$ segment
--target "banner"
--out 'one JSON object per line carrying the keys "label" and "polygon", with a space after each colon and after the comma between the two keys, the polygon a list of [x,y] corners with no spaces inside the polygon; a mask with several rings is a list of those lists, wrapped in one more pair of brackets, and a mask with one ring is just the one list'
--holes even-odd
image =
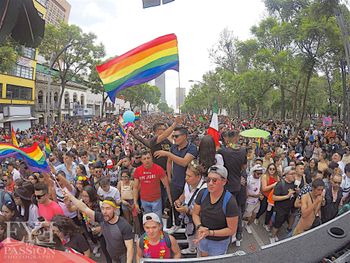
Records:
{"label": "banner", "polygon": [[323,117],[322,122],[324,127],[325,126],[332,126],[332,118],[330,117]]}

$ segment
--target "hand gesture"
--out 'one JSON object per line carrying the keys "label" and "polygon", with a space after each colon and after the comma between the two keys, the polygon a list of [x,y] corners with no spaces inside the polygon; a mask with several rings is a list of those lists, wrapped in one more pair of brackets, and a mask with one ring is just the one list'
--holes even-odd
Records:
{"label": "hand gesture", "polygon": [[294,195],[295,191],[296,190],[290,189],[288,191],[288,196],[290,197]]}
{"label": "hand gesture", "polygon": [[154,154],[154,158],[155,156],[157,159],[161,157],[167,157],[169,152],[161,150],[160,151],[156,151]]}

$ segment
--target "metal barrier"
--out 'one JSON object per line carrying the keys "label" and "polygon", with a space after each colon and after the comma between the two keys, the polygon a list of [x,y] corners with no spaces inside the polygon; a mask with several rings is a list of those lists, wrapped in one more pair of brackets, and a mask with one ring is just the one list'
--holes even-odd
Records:
{"label": "metal barrier", "polygon": [[250,253],[243,255],[235,253],[236,254],[228,254],[221,256],[201,258],[177,259],[160,260],[154,259],[142,259],[141,262],[210,262],[214,263],[249,262],[269,263],[292,262],[318,262],[350,243],[350,211],[334,219],[313,229],[294,237],[288,238],[280,241],[274,244],[264,246],[258,251],[254,253]]}

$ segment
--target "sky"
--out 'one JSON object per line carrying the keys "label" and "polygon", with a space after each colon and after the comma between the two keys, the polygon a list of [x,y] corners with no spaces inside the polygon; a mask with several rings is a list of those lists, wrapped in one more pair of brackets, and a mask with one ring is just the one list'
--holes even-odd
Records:
{"label": "sky", "polygon": [[209,58],[209,50],[218,42],[220,34],[225,28],[232,30],[237,39],[244,40],[251,37],[250,28],[266,16],[266,11],[262,0],[176,0],[171,3],[161,6],[146,9],[142,9],[142,0],[67,0],[71,5],[71,11],[69,19],[69,24],[75,24],[82,28],[84,32],[92,32],[96,34],[98,41],[105,45],[107,57],[111,57],[122,54],[133,48],[160,36],[171,33],[175,33],[178,39],[180,64],[180,73],[173,71],[166,71],[166,99],[170,106],[175,106],[175,91],[177,86],[186,87],[187,94],[193,83],[188,80],[202,80],[203,74],[216,67]]}

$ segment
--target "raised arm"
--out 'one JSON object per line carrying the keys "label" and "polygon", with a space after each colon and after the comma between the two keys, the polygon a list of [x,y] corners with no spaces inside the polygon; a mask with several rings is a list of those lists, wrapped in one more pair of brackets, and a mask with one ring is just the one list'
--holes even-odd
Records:
{"label": "raised arm", "polygon": [[64,196],[70,200],[76,207],[78,210],[84,213],[93,221],[95,221],[95,212],[89,208],[86,204],[74,197],[67,189],[63,190]]}
{"label": "raised arm", "polygon": [[150,142],[139,135],[135,133],[135,132],[131,127],[127,128],[129,129],[130,135],[131,133],[133,137],[139,141],[148,148],[150,148]]}
{"label": "raised arm", "polygon": [[157,138],[156,144],[158,144],[162,142],[164,140],[168,138],[176,127],[176,126],[181,124],[182,122],[181,118],[178,115],[175,119],[175,120],[171,126],[170,126],[159,136]]}

